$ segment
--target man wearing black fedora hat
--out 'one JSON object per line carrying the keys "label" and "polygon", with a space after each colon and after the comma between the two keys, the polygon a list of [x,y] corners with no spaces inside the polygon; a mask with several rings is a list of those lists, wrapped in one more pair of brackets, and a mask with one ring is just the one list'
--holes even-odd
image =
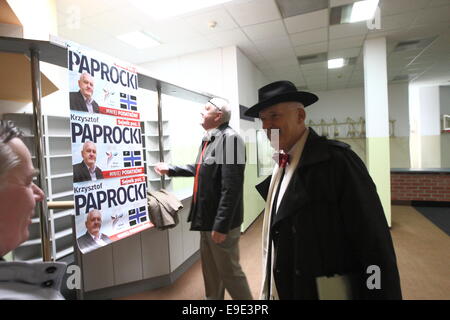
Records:
{"label": "man wearing black fedora hat", "polygon": [[305,124],[306,113],[305,108],[319,100],[313,93],[298,91],[290,81],[277,81],[260,88],[258,103],[246,111],[246,115],[260,118],[273,147],[277,152],[273,174],[256,187],[266,201],[263,230],[263,257],[264,269],[261,294],[261,299],[402,299],[395,253],[384,212],[374,184],[364,164],[347,144],[318,136],[312,128],[307,128]]}

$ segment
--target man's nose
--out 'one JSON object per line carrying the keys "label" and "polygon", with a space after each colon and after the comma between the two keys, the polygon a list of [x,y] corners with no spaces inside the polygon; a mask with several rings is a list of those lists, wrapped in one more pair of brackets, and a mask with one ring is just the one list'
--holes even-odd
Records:
{"label": "man's nose", "polygon": [[36,202],[40,202],[43,201],[44,197],[44,193],[42,189],[41,189],[36,185],[33,182],[33,187],[34,197]]}

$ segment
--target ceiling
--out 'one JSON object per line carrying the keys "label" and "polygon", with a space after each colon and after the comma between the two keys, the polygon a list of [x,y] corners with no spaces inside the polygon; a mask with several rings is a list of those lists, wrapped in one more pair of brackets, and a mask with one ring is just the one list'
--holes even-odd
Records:
{"label": "ceiling", "polygon": [[[363,86],[363,44],[364,40],[384,36],[387,40],[388,78],[390,82],[425,81],[438,80],[446,84],[450,79],[450,0],[380,0],[381,29],[368,30],[366,22],[330,25],[330,12],[335,8],[355,2],[355,0],[236,0],[185,15],[160,21],[152,20],[139,5],[139,0],[57,0],[58,24],[59,36],[79,43],[135,64],[139,64],[211,49],[235,45],[251,60],[270,82],[283,79],[292,81],[299,87],[305,87],[313,91],[330,90]],[[145,49],[136,49],[120,41],[114,36],[138,30],[151,34],[162,42],[161,46]],[[352,58],[353,63],[342,68],[328,70],[326,61],[304,64],[300,65],[296,57],[323,53],[324,59],[337,57]],[[397,44],[414,40],[422,40],[407,43],[396,50]],[[211,21],[216,21],[216,28],[208,27]]]}

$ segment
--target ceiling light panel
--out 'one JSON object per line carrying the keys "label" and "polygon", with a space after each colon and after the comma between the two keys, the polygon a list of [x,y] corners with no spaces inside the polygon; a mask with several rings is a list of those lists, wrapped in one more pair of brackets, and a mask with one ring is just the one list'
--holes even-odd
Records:
{"label": "ceiling light panel", "polygon": [[346,61],[342,58],[338,58],[334,59],[328,60],[328,69],[332,69],[341,68],[344,66],[345,62]]}

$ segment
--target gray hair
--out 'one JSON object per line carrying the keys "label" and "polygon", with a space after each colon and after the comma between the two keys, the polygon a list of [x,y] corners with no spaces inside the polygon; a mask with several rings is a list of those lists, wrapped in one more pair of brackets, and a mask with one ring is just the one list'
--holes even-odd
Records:
{"label": "gray hair", "polygon": [[12,169],[16,167],[20,162],[19,158],[8,144],[12,139],[17,138],[21,138],[23,134],[11,121],[0,120],[0,187],[5,179],[3,179],[7,172]]}
{"label": "gray hair", "polygon": [[231,110],[229,104],[230,103],[226,100],[221,98],[214,97],[207,102],[211,103],[214,106],[220,111],[222,112],[222,117],[223,123],[228,122],[230,121],[231,117]]}
{"label": "gray hair", "polygon": [[91,209],[93,210],[89,211],[86,217],[86,221],[88,221],[90,217],[94,214],[98,213],[100,216],[100,218],[102,218],[102,214],[101,211],[100,211],[97,209]]}

